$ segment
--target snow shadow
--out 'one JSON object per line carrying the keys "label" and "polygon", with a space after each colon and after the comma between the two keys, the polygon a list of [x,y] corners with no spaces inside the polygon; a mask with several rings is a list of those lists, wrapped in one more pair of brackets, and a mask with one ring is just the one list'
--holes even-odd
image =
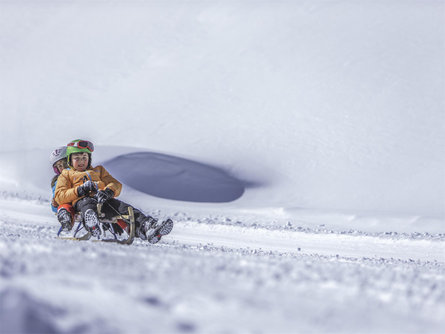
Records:
{"label": "snow shadow", "polygon": [[133,188],[150,195],[166,199],[195,202],[209,202],[218,203],[234,201],[242,196],[248,183],[235,178],[222,169],[206,164],[186,159],[164,154],[149,152],[136,152],[118,156],[103,163],[107,170],[120,181]]}
{"label": "snow shadow", "polygon": [[63,311],[48,304],[41,302],[34,298],[24,291],[13,288],[0,292],[0,333],[58,333],[60,332],[54,323],[54,319],[58,319],[59,317],[65,315]]}

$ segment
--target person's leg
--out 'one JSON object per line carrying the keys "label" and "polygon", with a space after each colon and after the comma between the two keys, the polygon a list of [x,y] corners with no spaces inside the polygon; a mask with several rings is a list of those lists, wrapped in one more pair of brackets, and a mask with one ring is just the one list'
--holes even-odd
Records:
{"label": "person's leg", "polygon": [[[168,234],[172,231],[174,223],[170,218],[164,221],[160,221],[150,216],[145,215],[139,210],[133,207],[135,217],[136,229],[136,236],[144,240],[147,240],[151,243],[157,243],[161,238],[163,236]],[[106,207],[107,213],[115,212],[111,215],[114,216],[119,212],[119,214],[128,214],[128,208],[130,205],[114,198],[107,201],[104,206]]]}
{"label": "person's leg", "polygon": [[73,208],[71,204],[63,204],[58,207],[57,216],[59,222],[62,226],[63,229],[71,230],[73,226],[74,222],[74,215],[75,213]]}
{"label": "person's leg", "polygon": [[85,197],[76,202],[74,206],[75,210],[81,212],[85,228],[93,234],[93,236],[99,236],[101,233],[99,226],[99,221],[97,213],[97,199],[90,197]]}
{"label": "person's leg", "polygon": [[[170,233],[173,227],[173,221],[170,219],[160,222],[156,219],[150,216],[145,215],[139,210],[133,207],[135,219],[136,236],[144,240],[147,240],[151,243],[157,243],[161,238],[161,237]],[[130,205],[117,199],[113,198],[105,202],[102,208],[102,212],[105,213],[105,217],[109,219],[118,215],[124,215],[128,214],[128,209]]]}
{"label": "person's leg", "polygon": [[106,218],[110,219],[118,215],[128,215],[128,208],[131,207],[133,208],[134,215],[135,217],[135,221],[138,222],[145,221],[146,217],[141,211],[124,202],[114,198],[108,200],[103,204],[102,209],[102,213],[104,213]]}
{"label": "person's leg", "polygon": [[91,197],[85,197],[81,199],[74,204],[74,208],[76,211],[81,213],[81,214],[83,218],[85,213],[88,209],[92,209],[95,212],[97,213],[97,200]]}
{"label": "person's leg", "polygon": [[161,222],[157,221],[154,225],[152,225],[150,229],[146,231],[145,235],[148,241],[149,242],[153,244],[159,242],[162,237],[163,236],[168,234],[172,231],[174,223],[171,219],[168,219]]}
{"label": "person's leg", "polygon": [[124,202],[114,198],[112,198],[105,202],[102,208],[102,212],[105,213],[105,217],[109,219],[118,215],[128,215],[128,208],[132,207],[134,212],[135,222],[136,236],[146,241],[146,232],[158,221],[154,218],[146,215],[139,210]]}

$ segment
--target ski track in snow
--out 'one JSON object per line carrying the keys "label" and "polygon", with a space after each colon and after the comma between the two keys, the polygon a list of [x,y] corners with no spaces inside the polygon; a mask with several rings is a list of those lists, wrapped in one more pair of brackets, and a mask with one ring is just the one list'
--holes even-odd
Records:
{"label": "ski track in snow", "polygon": [[157,333],[162,332],[185,333],[222,333],[369,332],[407,332],[439,333],[445,328],[445,243],[441,240],[392,239],[364,235],[320,234],[216,224],[197,223],[192,221],[177,223],[172,233],[155,246],[137,239],[132,246],[100,243],[68,241],[55,238],[58,226],[56,219],[48,211],[47,203],[14,199],[0,200],[0,321],[5,333],[14,332]]}

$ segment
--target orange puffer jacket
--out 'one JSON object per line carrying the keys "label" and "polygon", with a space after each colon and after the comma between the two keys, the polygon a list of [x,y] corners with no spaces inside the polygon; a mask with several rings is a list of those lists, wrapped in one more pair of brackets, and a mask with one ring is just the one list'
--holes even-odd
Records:
{"label": "orange puffer jacket", "polygon": [[114,193],[114,197],[119,196],[122,188],[122,184],[110,175],[106,169],[102,166],[97,166],[90,169],[83,172],[67,169],[63,170],[58,179],[55,191],[55,200],[60,205],[69,203],[73,205],[83,197],[79,197],[77,191],[78,186],[82,185],[87,179],[97,183],[99,191],[109,187]]}

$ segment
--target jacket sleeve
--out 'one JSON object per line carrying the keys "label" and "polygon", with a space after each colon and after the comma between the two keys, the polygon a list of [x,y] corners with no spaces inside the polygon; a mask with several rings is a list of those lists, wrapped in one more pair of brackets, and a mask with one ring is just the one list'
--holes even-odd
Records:
{"label": "jacket sleeve", "polygon": [[57,213],[57,210],[59,208],[53,205],[54,201],[55,193],[56,184],[57,184],[58,175],[55,175],[52,180],[51,183],[52,192],[51,203],[51,208],[54,213]]}
{"label": "jacket sleeve", "polygon": [[60,205],[65,204],[69,204],[73,202],[79,198],[76,191],[76,187],[73,186],[69,178],[69,174],[64,170],[59,176],[56,187],[55,192],[55,201]]}
{"label": "jacket sleeve", "polygon": [[105,184],[105,188],[107,188],[111,189],[114,193],[114,197],[120,196],[119,195],[122,189],[122,184],[110,175],[108,171],[102,166],[100,166],[101,168],[101,179]]}
{"label": "jacket sleeve", "polygon": [[55,213],[57,213],[57,210],[59,208],[53,205],[54,203],[54,198],[56,185],[55,184],[52,188],[51,206],[52,211]]}

